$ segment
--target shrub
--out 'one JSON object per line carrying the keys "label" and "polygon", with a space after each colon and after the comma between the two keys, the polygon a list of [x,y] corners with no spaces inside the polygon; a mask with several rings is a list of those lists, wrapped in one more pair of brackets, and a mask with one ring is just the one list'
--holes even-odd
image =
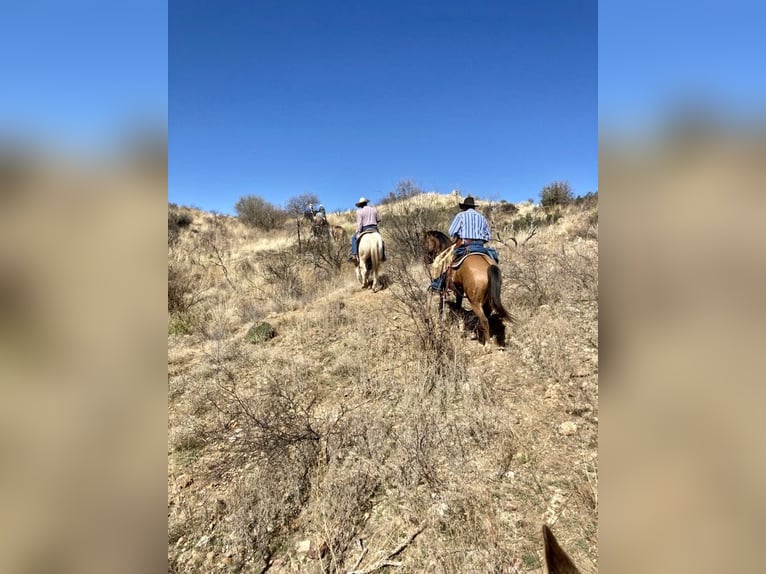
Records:
{"label": "shrub", "polygon": [[174,244],[178,239],[181,229],[186,228],[193,222],[193,217],[191,213],[187,211],[179,209],[177,205],[173,204],[168,204],[168,245]]}
{"label": "shrub", "polygon": [[430,230],[447,230],[452,214],[447,208],[401,206],[395,212],[388,214],[383,222],[385,233],[390,241],[390,248],[387,253],[394,253],[407,261],[411,261],[415,259],[422,259],[424,251],[423,240],[423,232]]}
{"label": "shrub", "polygon": [[560,209],[555,210],[547,213],[545,220],[546,225],[552,225],[556,223],[561,219],[563,215]]}
{"label": "shrub", "polygon": [[515,205],[506,201],[507,200],[501,200],[498,206],[498,210],[502,213],[514,215],[518,212],[518,207]]}
{"label": "shrub", "polygon": [[282,305],[287,304],[290,299],[299,299],[305,292],[304,284],[299,273],[301,262],[293,253],[276,251],[267,253],[260,263],[260,275],[271,290],[271,299]]}
{"label": "shrub", "polygon": [[528,213],[523,216],[521,216],[513,220],[512,224],[512,228],[514,232],[524,231],[536,227],[542,227],[546,222],[545,220],[535,217],[532,213]]}
{"label": "shrub", "polygon": [[190,312],[178,312],[171,314],[168,324],[168,335],[190,334],[194,331],[194,327],[196,323],[196,318]]}
{"label": "shrub", "polygon": [[342,270],[349,251],[349,242],[345,241],[337,242],[326,236],[312,237],[304,244],[304,255],[308,258],[315,268],[322,270],[328,276],[336,275]]}
{"label": "shrub", "polygon": [[188,313],[192,307],[202,300],[202,292],[198,285],[198,281],[193,277],[191,273],[183,269],[172,263],[168,265],[168,311],[172,313],[177,312]]}
{"label": "shrub", "polygon": [[423,190],[419,187],[411,180],[401,180],[393,191],[389,192],[387,196],[381,199],[380,203],[382,205],[396,202],[414,197],[423,193]]}
{"label": "shrub", "polygon": [[248,226],[265,230],[272,230],[277,228],[284,224],[286,216],[285,212],[258,196],[245,196],[240,199],[235,206],[236,211],[240,220]]}
{"label": "shrub", "polygon": [[248,341],[254,344],[260,343],[270,339],[276,336],[276,332],[272,325],[266,322],[259,322],[251,327],[248,331],[246,337]]}
{"label": "shrub", "polygon": [[598,204],[598,191],[594,192],[589,192],[582,196],[576,197],[573,202],[575,206],[585,209],[597,208]]}
{"label": "shrub", "polygon": [[565,181],[557,181],[544,187],[540,192],[541,204],[546,209],[556,206],[566,206],[573,202],[573,196],[570,185]]}

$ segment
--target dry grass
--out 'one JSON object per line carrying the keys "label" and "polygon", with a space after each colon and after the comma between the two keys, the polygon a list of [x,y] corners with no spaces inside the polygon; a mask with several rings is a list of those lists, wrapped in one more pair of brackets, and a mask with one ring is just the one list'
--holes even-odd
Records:
{"label": "dry grass", "polygon": [[[168,352],[168,563],[172,572],[316,572],[383,571],[465,573],[540,571],[542,557],[541,522],[552,523],[561,543],[585,572],[597,571],[598,460],[597,237],[573,231],[594,214],[570,208],[557,224],[544,228],[523,247],[499,245],[504,282],[502,299],[517,322],[507,329],[508,348],[488,353],[459,328],[457,321],[438,321],[423,265],[397,252],[386,230],[385,218],[454,204],[454,197],[425,194],[407,200],[411,205],[381,207],[390,260],[384,267],[388,288],[376,294],[360,290],[350,265],[327,264],[318,246],[298,252],[290,227],[261,237],[234,220],[195,211],[193,229],[182,229],[169,252],[169,266],[194,278],[193,329],[168,335]],[[251,343],[246,332],[261,319],[274,326],[276,337]],[[349,225],[350,213],[330,215],[331,224]]]}

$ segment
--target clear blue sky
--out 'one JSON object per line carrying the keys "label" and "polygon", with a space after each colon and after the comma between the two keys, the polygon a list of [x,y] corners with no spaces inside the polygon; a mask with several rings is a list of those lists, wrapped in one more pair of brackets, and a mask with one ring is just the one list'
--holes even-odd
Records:
{"label": "clear blue sky", "polygon": [[766,36],[763,32],[766,10],[763,3],[753,0],[737,0],[726,2],[707,0],[674,0],[670,2],[648,2],[644,0],[602,1],[599,6],[599,120],[602,127],[630,134],[650,132],[666,123],[674,114],[690,107],[700,111],[712,111],[722,119],[740,120],[766,117],[766,74],[763,69],[766,50]]}
{"label": "clear blue sky", "polygon": [[0,136],[14,140],[19,138],[86,153],[101,153],[126,133],[147,122],[164,131],[167,117],[168,73],[167,31],[168,27],[167,6],[154,0],[131,0],[127,2],[105,2],[98,0],[26,0],[5,3],[0,21]]}
{"label": "clear blue sky", "polygon": [[400,179],[412,179],[423,188],[447,193],[454,188],[482,197],[513,201],[538,200],[541,187],[555,180],[568,180],[577,195],[597,190],[597,3],[592,0],[466,2],[449,0],[416,1],[347,1],[285,0],[233,1],[169,0],[169,201],[232,214],[236,200],[245,195],[256,194],[279,206],[298,193],[315,193],[329,210],[351,208],[361,194],[376,200],[391,191]]}

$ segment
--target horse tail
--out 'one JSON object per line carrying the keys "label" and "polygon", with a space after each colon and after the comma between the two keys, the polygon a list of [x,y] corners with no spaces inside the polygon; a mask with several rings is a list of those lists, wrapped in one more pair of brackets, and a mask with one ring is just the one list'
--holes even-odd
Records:
{"label": "horse tail", "polygon": [[504,307],[501,300],[501,292],[502,278],[499,266],[493,264],[487,268],[488,280],[489,301],[494,311],[502,318],[511,321],[512,319],[510,315]]}

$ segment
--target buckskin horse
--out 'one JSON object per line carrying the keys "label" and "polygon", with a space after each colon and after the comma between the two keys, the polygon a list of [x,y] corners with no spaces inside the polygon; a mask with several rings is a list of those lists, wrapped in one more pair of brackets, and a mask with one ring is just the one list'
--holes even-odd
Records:
{"label": "buckskin horse", "polygon": [[561,548],[558,542],[548,526],[544,524],[542,528],[543,533],[545,562],[548,574],[580,574],[580,572],[566,552]]}
{"label": "buckskin horse", "polygon": [[332,239],[337,243],[347,244],[348,238],[346,230],[342,226],[334,225],[330,231]]}
{"label": "buckskin horse", "polygon": [[447,235],[440,231],[435,230],[424,231],[423,237],[424,255],[424,262],[427,266],[433,263],[437,255],[449,247],[452,243]]}
{"label": "buckskin horse", "polygon": [[499,346],[505,346],[505,332],[503,320],[513,321],[511,317],[501,302],[501,293],[502,279],[500,269],[489,256],[479,253],[470,253],[463,261],[459,268],[451,270],[452,274],[447,285],[454,291],[456,300],[454,305],[456,309],[462,308],[462,301],[464,296],[468,298],[473,312],[479,322],[479,341],[485,345],[492,336],[490,328],[491,322],[496,328],[496,339]]}
{"label": "buckskin horse", "polygon": [[379,232],[372,232],[363,233],[359,239],[358,248],[358,262],[356,266],[356,275],[363,289],[371,286],[374,293],[380,289],[380,285],[378,276],[383,257],[383,242],[382,237]]}

